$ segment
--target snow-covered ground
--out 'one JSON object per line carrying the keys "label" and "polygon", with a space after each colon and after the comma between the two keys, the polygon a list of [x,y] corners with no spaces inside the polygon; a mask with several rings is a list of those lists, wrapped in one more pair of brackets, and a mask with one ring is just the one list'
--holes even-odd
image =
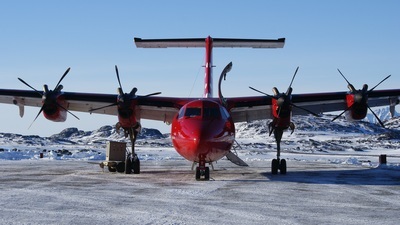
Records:
{"label": "snow-covered ground", "polygon": [[[107,140],[124,140],[110,125],[90,132],[70,128],[51,137],[25,136],[14,134],[0,134],[0,199],[0,224],[111,224],[118,223],[149,224],[336,224],[398,224],[398,213],[400,209],[400,120],[396,118],[385,122],[387,129],[368,122],[351,123],[340,119],[331,123],[332,115],[319,118],[304,116],[293,118],[297,128],[293,134],[285,131],[282,144],[282,157],[288,160],[288,175],[270,175],[270,161],[276,155],[274,138],[268,136],[266,121],[237,124],[237,142],[235,149],[239,157],[246,161],[251,167],[239,167],[224,159],[214,164],[215,171],[211,171],[211,182],[196,182],[190,164],[175,152],[168,137],[150,129],[138,140],[137,150],[141,161],[142,171],[139,175],[104,172],[97,163],[105,159],[105,144]],[[379,165],[378,157],[381,153],[387,155],[388,165]],[[40,152],[45,157],[39,158]]]}

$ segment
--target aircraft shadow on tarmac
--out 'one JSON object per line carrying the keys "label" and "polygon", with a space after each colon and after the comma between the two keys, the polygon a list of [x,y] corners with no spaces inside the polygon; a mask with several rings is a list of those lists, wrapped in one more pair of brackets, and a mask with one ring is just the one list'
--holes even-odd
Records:
{"label": "aircraft shadow on tarmac", "polygon": [[267,178],[271,181],[288,182],[304,183],[315,184],[333,184],[356,185],[400,185],[400,169],[393,169],[378,167],[379,168],[356,169],[344,170],[340,169],[332,170],[320,170],[298,171],[293,171],[289,172],[285,175],[274,175],[270,173],[264,173],[260,174]]}

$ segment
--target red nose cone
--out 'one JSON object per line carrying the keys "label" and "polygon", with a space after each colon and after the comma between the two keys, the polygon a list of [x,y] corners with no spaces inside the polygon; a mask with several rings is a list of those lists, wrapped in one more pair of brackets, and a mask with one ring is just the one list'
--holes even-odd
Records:
{"label": "red nose cone", "polygon": [[200,155],[201,156],[206,159],[207,163],[218,160],[225,156],[229,151],[234,141],[234,125],[232,121],[227,118],[218,117],[212,118],[203,117],[200,113],[200,115],[191,117],[189,116],[183,116],[174,120],[172,124],[172,128],[171,133],[173,144],[178,153],[188,160],[191,161],[199,162]]}

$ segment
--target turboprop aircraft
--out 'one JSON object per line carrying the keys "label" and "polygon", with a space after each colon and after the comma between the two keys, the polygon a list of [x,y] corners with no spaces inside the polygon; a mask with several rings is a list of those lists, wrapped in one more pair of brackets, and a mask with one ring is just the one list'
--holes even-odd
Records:
{"label": "turboprop aircraft", "polygon": [[[188,160],[198,164],[195,175],[197,180],[210,178],[210,171],[208,165],[226,156],[232,162],[241,166],[248,166],[245,162],[231,152],[235,139],[235,123],[265,119],[273,119],[269,124],[270,134],[274,133],[277,144],[277,158],[272,160],[271,170],[273,174],[285,174],[287,170],[285,160],[280,158],[280,143],[283,131],[291,127],[293,131],[295,127],[291,120],[292,114],[299,115],[320,113],[344,110],[351,112],[349,116],[359,120],[359,110],[350,103],[352,95],[357,100],[357,92],[341,92],[298,94],[292,94],[292,83],[298,71],[298,67],[286,93],[279,93],[278,88],[273,88],[274,95],[270,95],[253,88],[264,95],[245,97],[223,97],[221,85],[223,80],[232,68],[232,62],[227,65],[220,74],[218,86],[218,97],[213,97],[212,69],[213,71],[212,50],[219,47],[234,48],[246,47],[251,48],[283,48],[286,39],[249,39],[213,38],[209,37],[205,38],[155,39],[147,39],[135,38],[134,42],[138,48],[200,47],[205,48],[205,63],[204,92],[202,97],[196,98],[184,98],[155,96],[162,93],[157,92],[146,95],[137,95],[137,88],[133,88],[131,92],[124,94],[117,66],[115,68],[119,85],[117,94],[82,93],[76,92],[63,92],[60,83],[70,69],[65,72],[54,90],[49,90],[46,84],[43,91],[38,91],[21,79],[18,79],[33,90],[0,89],[0,103],[18,105],[22,117],[25,106],[41,107],[38,115],[42,112],[47,119],[54,121],[65,121],[68,113],[73,115],[71,111],[105,114],[118,116],[117,128],[123,128],[126,136],[131,138],[132,146],[132,152],[127,158],[125,172],[140,173],[140,162],[134,148],[136,136],[140,129],[140,119],[146,119],[162,121],[171,124],[171,136],[173,145],[179,154]],[[393,108],[399,101],[400,89],[384,90],[374,90],[363,91],[363,96],[368,96],[363,101],[369,107],[389,105]]]}

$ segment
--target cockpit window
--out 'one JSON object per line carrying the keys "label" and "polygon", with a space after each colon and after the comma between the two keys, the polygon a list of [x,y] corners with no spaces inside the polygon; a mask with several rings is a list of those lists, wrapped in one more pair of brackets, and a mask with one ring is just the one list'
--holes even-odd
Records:
{"label": "cockpit window", "polygon": [[220,118],[220,113],[219,108],[204,108],[203,115],[204,118]]}
{"label": "cockpit window", "polygon": [[201,108],[186,108],[185,115],[187,117],[192,117],[201,116]]}

